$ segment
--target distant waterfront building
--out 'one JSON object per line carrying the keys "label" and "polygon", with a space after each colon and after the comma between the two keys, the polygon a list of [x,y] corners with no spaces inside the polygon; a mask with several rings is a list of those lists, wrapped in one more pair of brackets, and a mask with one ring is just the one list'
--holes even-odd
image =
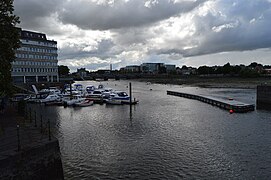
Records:
{"label": "distant waterfront building", "polygon": [[186,67],[183,66],[182,68],[176,68],[176,73],[182,75],[193,75],[197,74],[197,68],[192,67],[188,67],[184,66]]}
{"label": "distant waterfront building", "polygon": [[140,69],[141,67],[141,72],[146,73],[154,73],[154,74],[158,73],[161,67],[164,67],[164,63],[142,63]]}
{"label": "distant waterfront building", "polygon": [[40,82],[55,82],[59,81],[57,59],[58,55],[57,50],[57,42],[53,40],[47,40],[46,35],[42,33],[33,32],[20,29],[20,35],[21,47],[16,50],[16,58],[12,65],[12,76],[14,83]]}
{"label": "distant waterfront building", "polygon": [[140,66],[134,65],[129,65],[131,66],[127,66],[123,68],[121,68],[122,73],[123,72],[128,73],[132,72],[133,73],[139,73],[140,71]]}
{"label": "distant waterfront building", "polygon": [[176,69],[176,65],[165,64],[165,66],[167,73],[170,72],[177,70]]}

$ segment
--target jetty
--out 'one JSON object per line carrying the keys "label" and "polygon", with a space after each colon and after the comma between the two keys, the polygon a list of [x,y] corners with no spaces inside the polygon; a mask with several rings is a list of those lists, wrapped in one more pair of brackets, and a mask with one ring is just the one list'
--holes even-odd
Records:
{"label": "jetty", "polygon": [[255,106],[252,104],[248,104],[238,101],[231,99],[226,99],[213,97],[205,95],[197,95],[179,92],[171,91],[167,91],[167,94],[170,95],[187,98],[190,99],[194,99],[211,105],[219,107],[219,108],[235,112],[239,113],[250,112],[248,111],[253,111],[255,110]]}

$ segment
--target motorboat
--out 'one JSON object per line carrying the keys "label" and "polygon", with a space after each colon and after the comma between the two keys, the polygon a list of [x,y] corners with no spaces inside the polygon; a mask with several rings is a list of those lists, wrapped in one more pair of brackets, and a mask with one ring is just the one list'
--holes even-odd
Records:
{"label": "motorboat", "polygon": [[61,91],[56,87],[48,87],[50,88],[40,90],[39,93],[46,93],[55,94],[60,96],[61,95]]}
{"label": "motorboat", "polygon": [[16,93],[18,94],[14,94],[11,99],[12,103],[13,102],[25,101],[28,100],[30,96],[28,95],[30,94]]}
{"label": "motorboat", "polygon": [[47,97],[39,99],[39,102],[42,103],[52,102],[57,101],[55,102],[60,102],[61,100],[60,96],[59,96],[56,94],[49,94]]}
{"label": "motorboat", "polygon": [[74,106],[81,107],[85,107],[90,106],[94,104],[94,101],[93,101],[89,99],[85,99],[85,100],[80,102],[74,103]]}
{"label": "motorboat", "polygon": [[105,100],[106,104],[117,105],[122,105],[124,104],[120,101],[112,98],[107,99],[106,102]]}
{"label": "motorboat", "polygon": [[92,100],[92,101],[102,103],[103,101],[103,94],[104,90],[102,89],[97,89],[92,92],[93,93],[87,94],[85,96],[86,98]]}
{"label": "motorboat", "polygon": [[90,94],[96,89],[95,86],[91,85],[88,85],[88,87],[87,85],[85,89],[88,94]]}
{"label": "motorboat", "polygon": [[113,89],[111,88],[104,88],[104,91],[102,93],[104,99],[108,99],[110,96],[110,95],[113,91]]}
{"label": "motorboat", "polygon": [[115,91],[111,93],[110,96],[106,102],[112,104],[124,104],[126,102],[130,102],[130,97],[126,92],[122,91]]}
{"label": "motorboat", "polygon": [[85,101],[86,98],[84,98],[80,95],[74,95],[70,97],[65,97],[62,99],[64,107],[65,106],[70,106],[75,104],[76,103],[80,103],[84,101]]}
{"label": "motorboat", "polygon": [[74,86],[75,90],[79,91],[83,91],[83,85],[81,84],[74,84]]}
{"label": "motorboat", "polygon": [[82,92],[77,90],[74,88],[67,88],[63,91],[65,92],[61,95],[65,96],[69,96],[78,95],[82,94]]}
{"label": "motorboat", "polygon": [[61,101],[61,97],[56,94],[52,94],[48,92],[42,92],[44,93],[34,94],[36,95],[31,95],[29,99],[28,98],[28,102],[40,103],[44,103],[57,101]]}

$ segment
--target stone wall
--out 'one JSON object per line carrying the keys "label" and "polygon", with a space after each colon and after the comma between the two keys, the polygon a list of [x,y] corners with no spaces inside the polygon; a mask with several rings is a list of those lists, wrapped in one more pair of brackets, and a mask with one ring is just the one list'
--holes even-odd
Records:
{"label": "stone wall", "polygon": [[64,179],[60,152],[58,140],[54,138],[50,141],[46,141],[37,143],[28,148],[26,148],[19,152],[12,151],[6,152],[6,156],[0,156],[0,180],[17,179],[33,179],[37,180],[42,179],[46,180],[48,179],[52,180],[57,179]]}

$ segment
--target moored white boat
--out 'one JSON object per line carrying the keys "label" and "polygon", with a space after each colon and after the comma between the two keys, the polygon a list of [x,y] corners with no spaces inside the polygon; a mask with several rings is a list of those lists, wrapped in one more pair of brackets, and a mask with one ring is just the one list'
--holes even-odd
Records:
{"label": "moored white boat", "polygon": [[123,105],[123,103],[121,101],[110,98],[106,100],[106,104],[117,105]]}
{"label": "moored white boat", "polygon": [[84,98],[80,95],[74,95],[71,97],[66,97],[62,99],[64,107],[65,106],[70,106],[75,104],[76,103],[80,103],[84,101],[85,101],[86,98]]}
{"label": "moored white boat", "polygon": [[40,103],[44,103],[57,101],[61,101],[61,98],[56,94],[49,94],[47,97],[40,99],[39,100]]}
{"label": "moored white boat", "polygon": [[30,99],[29,97],[28,102],[37,103],[43,103],[57,101],[61,101],[61,97],[55,94],[52,94],[44,92],[45,93],[41,93],[34,95],[30,96]]}
{"label": "moored white boat", "polygon": [[117,105],[122,104],[136,104],[139,102],[136,100],[130,101],[130,97],[126,92],[122,91],[116,91],[112,93],[111,93],[109,98],[106,101],[107,104],[113,104]]}
{"label": "moored white boat", "polygon": [[86,98],[91,100],[95,102],[101,102],[102,104],[103,100],[103,90],[102,89],[99,89],[95,90],[91,93],[85,95]]}
{"label": "moored white boat", "polygon": [[41,93],[48,93],[52,94],[61,95],[61,92],[58,88],[54,87],[50,87],[47,89],[43,89],[38,92]]}
{"label": "moored white boat", "polygon": [[85,99],[85,100],[80,102],[74,103],[74,106],[83,107],[85,107],[90,106],[94,104],[94,101],[88,100],[90,99]]}

